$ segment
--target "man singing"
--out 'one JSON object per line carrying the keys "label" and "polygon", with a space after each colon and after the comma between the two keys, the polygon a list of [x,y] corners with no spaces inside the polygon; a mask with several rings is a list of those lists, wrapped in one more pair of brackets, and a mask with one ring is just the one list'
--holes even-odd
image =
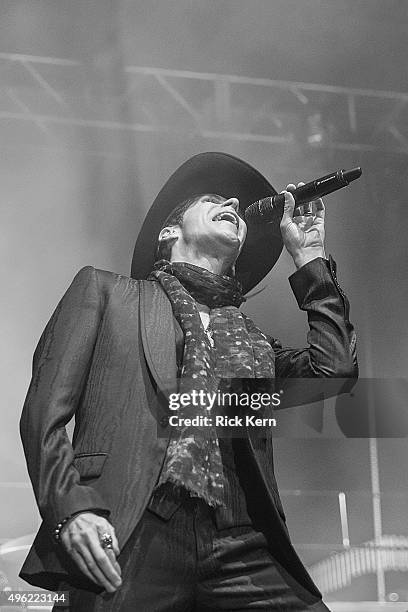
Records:
{"label": "man singing", "polygon": [[[130,278],[90,267],[82,268],[56,308],[35,350],[32,379],[21,418],[21,433],[30,476],[43,522],[20,574],[27,582],[52,590],[70,591],[69,609],[75,612],[116,611],[166,612],[264,610],[273,611],[328,610],[290,542],[273,469],[272,428],[257,436],[249,426],[240,438],[222,437],[209,424],[193,429],[169,425],[169,394],[203,390],[209,394],[221,389],[266,388],[274,378],[357,378],[354,330],[349,320],[349,303],[336,278],[334,261],[324,253],[324,207],[321,200],[315,201],[315,216],[294,217],[293,185],[288,186],[280,229],[273,223],[246,227],[242,213],[254,201],[277,193],[259,172],[239,159],[225,153],[202,153],[185,162],[168,180],[149,211],[136,242]],[[245,295],[272,269],[284,245],[293,258],[295,271],[289,280],[299,307],[308,313],[308,347],[291,350],[265,334],[239,309]],[[64,427],[75,415],[75,429],[71,444]],[[184,406],[178,416],[189,416],[189,407]]]}

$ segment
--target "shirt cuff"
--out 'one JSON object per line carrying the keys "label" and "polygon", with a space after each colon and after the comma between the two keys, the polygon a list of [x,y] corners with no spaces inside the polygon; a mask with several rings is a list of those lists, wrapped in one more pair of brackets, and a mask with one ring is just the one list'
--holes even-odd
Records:
{"label": "shirt cuff", "polygon": [[332,275],[332,267],[329,260],[319,257],[312,260],[300,268],[289,277],[289,282],[300,309],[305,309],[307,305],[314,301],[322,300],[328,297],[331,293],[331,286],[333,282]]}

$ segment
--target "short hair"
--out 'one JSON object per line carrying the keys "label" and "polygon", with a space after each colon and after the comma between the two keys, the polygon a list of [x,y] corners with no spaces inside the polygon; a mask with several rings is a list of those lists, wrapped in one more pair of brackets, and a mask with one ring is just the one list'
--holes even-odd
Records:
{"label": "short hair", "polygon": [[[218,203],[223,196],[216,194],[201,193],[193,196],[183,201],[174,208],[165,220],[160,231],[165,227],[177,225],[182,227],[184,215],[186,211],[200,200],[204,196],[208,197],[209,201],[214,201],[214,203]],[[168,240],[158,240],[156,255],[156,260],[164,259],[169,261],[171,257],[172,246],[170,245]]]}

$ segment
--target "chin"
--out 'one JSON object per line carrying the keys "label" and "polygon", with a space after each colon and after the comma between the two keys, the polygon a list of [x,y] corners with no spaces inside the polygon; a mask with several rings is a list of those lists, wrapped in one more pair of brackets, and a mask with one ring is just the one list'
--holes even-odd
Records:
{"label": "chin", "polygon": [[222,257],[232,261],[232,264],[238,256],[241,250],[243,245],[237,235],[230,232],[217,232],[216,234],[212,234],[212,252],[217,251]]}
{"label": "chin", "polygon": [[239,254],[241,249],[241,243],[237,240],[234,241],[230,240],[224,242],[224,246],[228,245],[228,249],[225,248],[224,251],[225,252],[228,259],[231,259],[235,261]]}
{"label": "chin", "polygon": [[225,238],[226,242],[227,241],[231,244],[238,245],[239,248],[241,246],[241,242],[237,234],[235,234],[231,232],[226,232],[221,235]]}

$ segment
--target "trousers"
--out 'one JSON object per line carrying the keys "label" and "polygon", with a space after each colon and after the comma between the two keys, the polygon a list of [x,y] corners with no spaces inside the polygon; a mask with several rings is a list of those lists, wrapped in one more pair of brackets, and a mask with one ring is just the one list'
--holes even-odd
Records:
{"label": "trousers", "polygon": [[145,510],[144,515],[121,552],[119,559],[122,570],[122,587],[112,594],[65,588],[70,591],[70,607],[64,609],[75,612],[196,612],[267,610],[271,612],[289,612],[310,610],[321,612],[330,610],[321,602],[309,608],[296,594],[290,584],[290,579],[269,553],[265,536],[250,525],[233,526],[220,530],[214,518],[214,511],[203,500],[185,495],[175,503],[170,493],[161,497],[161,503],[168,510],[164,518],[150,507]]}

